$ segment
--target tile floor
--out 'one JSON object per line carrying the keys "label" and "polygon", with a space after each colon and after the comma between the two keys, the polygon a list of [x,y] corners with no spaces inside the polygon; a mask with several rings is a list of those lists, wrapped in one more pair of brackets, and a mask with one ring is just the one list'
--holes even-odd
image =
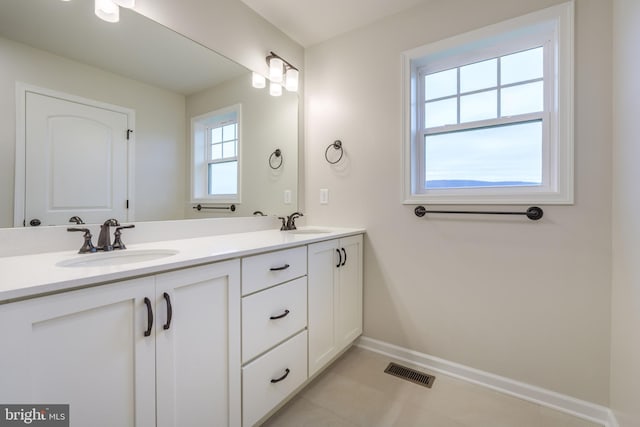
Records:
{"label": "tile floor", "polygon": [[390,361],[412,366],[355,346],[350,350],[310,384],[291,401],[264,423],[263,427],[485,427],[595,427],[599,425],[535,404],[437,373],[434,386],[430,389],[399,379],[383,372]]}

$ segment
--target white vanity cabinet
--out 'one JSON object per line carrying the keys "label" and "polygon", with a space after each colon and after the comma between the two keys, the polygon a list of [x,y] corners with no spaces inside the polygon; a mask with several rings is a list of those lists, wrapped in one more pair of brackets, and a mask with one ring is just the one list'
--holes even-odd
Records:
{"label": "white vanity cabinet", "polygon": [[308,379],[307,362],[307,246],[300,247],[247,257],[242,260],[242,287],[243,291],[242,306],[242,375],[243,427],[249,427],[254,425],[289,396]]}
{"label": "white vanity cabinet", "polygon": [[156,323],[154,327],[156,344],[156,367],[157,427],[210,426],[240,426],[240,397],[241,392],[240,373],[240,275],[239,260],[234,260],[167,273],[156,276]]}
{"label": "white vanity cabinet", "polygon": [[314,375],[357,338],[362,332],[363,277],[362,273],[363,239],[361,234],[344,238],[315,243],[308,246],[308,326],[309,376]]}
{"label": "white vanity cabinet", "polygon": [[[4,344],[0,356],[0,401],[4,403],[70,403],[71,426],[185,426],[189,425],[240,426],[240,300],[239,261],[229,261],[12,303],[0,305],[0,335]],[[169,301],[172,313],[169,324]]]}

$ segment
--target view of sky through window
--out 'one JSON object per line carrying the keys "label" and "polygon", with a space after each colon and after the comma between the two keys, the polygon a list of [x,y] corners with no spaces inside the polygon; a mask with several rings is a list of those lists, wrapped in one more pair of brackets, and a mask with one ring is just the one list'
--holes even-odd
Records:
{"label": "view of sky through window", "polygon": [[479,187],[533,186],[542,184],[542,118],[530,115],[544,111],[543,47],[539,47],[424,75],[424,123],[425,189]]}

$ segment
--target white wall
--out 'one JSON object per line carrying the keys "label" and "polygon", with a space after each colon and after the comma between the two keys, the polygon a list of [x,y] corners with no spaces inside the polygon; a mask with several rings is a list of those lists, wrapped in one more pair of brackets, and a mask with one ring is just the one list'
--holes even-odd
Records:
{"label": "white wall", "polygon": [[[238,204],[234,216],[251,216],[254,211],[259,210],[268,215],[283,215],[292,213],[298,204],[298,166],[298,94],[284,91],[281,97],[272,97],[267,88],[259,90],[252,87],[250,81],[250,73],[209,89],[187,97],[186,106],[187,125],[189,128],[191,118],[237,104],[242,105],[241,134],[242,155],[241,159],[242,177],[242,203]],[[228,216],[214,211],[194,211],[189,204],[185,211],[186,218],[203,218],[209,216]],[[269,168],[268,158],[277,147],[281,150],[283,162],[281,167],[276,170]],[[292,191],[291,204],[284,204],[284,190]],[[186,193],[188,202],[190,195],[190,187]],[[279,160],[274,160],[274,165],[278,164]]]}
{"label": "white wall", "polygon": [[[611,247],[611,2],[596,0],[576,0],[576,141],[576,203],[572,206],[544,206],[545,216],[539,223],[517,218],[435,216],[421,219],[412,214],[414,206],[402,206],[402,144],[401,55],[402,51],[559,3],[555,0],[444,0],[430,2],[306,50],[306,199],[308,223],[334,225],[361,225],[367,228],[365,251],[365,332],[367,336],[601,404],[608,405],[610,318]],[[324,150],[336,138],[344,142],[346,160],[335,168],[324,161]],[[330,205],[319,205],[319,189],[330,189]]]}
{"label": "white wall", "polygon": [[613,210],[613,273],[612,318],[611,403],[621,427],[640,427],[640,263],[640,192],[637,187],[640,180],[640,169],[637,164],[640,159],[640,145],[638,141],[638,118],[640,114],[640,83],[638,79],[640,72],[640,59],[637,52],[640,41],[640,3],[636,0],[614,0],[614,51],[614,123],[613,178],[614,185]]}
{"label": "white wall", "polygon": [[154,220],[182,218],[182,206],[180,202],[184,200],[185,160],[185,100],[184,96],[160,89],[17,43],[0,38],[0,150],[0,227],[9,227],[13,225],[16,102],[15,97],[15,85],[17,81],[107,103],[115,104],[136,110],[135,134],[135,213],[137,219]]}

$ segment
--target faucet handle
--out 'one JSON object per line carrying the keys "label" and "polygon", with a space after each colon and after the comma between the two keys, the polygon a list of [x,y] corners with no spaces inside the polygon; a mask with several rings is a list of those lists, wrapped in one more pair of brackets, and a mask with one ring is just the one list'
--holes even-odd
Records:
{"label": "faucet handle", "polygon": [[83,239],[84,237],[84,242],[78,253],[82,254],[87,253],[92,253],[97,251],[92,242],[92,234],[88,228],[78,228],[72,227],[67,229],[68,232],[84,232]]}
{"label": "faucet handle", "polygon": [[119,226],[115,229],[114,236],[113,249],[126,249],[126,247],[122,241],[121,238],[121,231],[122,229],[126,229],[135,228],[135,224],[130,224],[132,225]]}
{"label": "faucet handle", "polygon": [[77,216],[72,216],[69,220],[70,223],[75,223],[79,225],[81,224],[85,224],[81,217]]}
{"label": "faucet handle", "polygon": [[287,230],[287,220],[283,217],[278,217],[282,222],[281,231]]}

